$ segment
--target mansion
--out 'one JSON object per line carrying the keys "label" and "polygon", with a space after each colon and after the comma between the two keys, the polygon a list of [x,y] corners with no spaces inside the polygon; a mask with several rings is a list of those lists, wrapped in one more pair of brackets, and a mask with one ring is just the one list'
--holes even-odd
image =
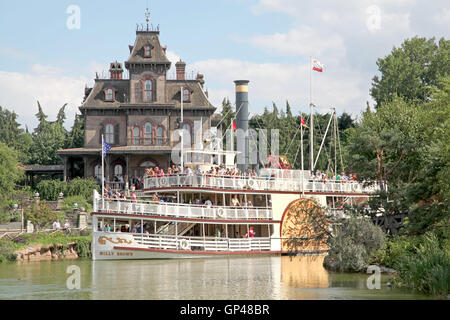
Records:
{"label": "mansion", "polygon": [[[205,134],[220,122],[220,115],[214,113],[216,109],[209,101],[207,92],[204,88],[203,75],[198,74],[190,79],[185,75],[186,63],[180,60],[176,65],[176,77],[169,79],[168,74],[171,64],[166,55],[166,48],[161,45],[159,37],[159,30],[145,28],[137,29],[135,44],[129,47],[130,55],[124,66],[128,70],[129,78],[125,79],[123,64],[116,62],[110,64],[109,77],[105,79],[96,76],[94,87],[85,89],[84,102],[79,108],[84,118],[84,146],[80,148],[58,150],[58,155],[63,159],[65,180],[80,176],[101,178],[101,165],[102,135],[111,148],[105,156],[105,181],[113,181],[118,178],[125,181],[143,176],[146,167],[155,166],[166,169],[172,165],[171,158],[172,149],[180,143],[180,134],[173,134],[176,129],[184,129],[192,135],[194,127],[201,128],[201,132]],[[181,122],[181,99],[183,103],[183,122]]]}

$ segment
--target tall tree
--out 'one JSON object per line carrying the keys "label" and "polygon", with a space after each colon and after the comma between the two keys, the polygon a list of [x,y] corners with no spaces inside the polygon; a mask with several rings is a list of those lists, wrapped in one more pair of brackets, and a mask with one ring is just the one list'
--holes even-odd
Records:
{"label": "tall tree", "polygon": [[38,125],[33,132],[32,137],[33,142],[30,150],[31,152],[30,163],[34,164],[49,165],[59,164],[62,161],[56,153],[57,150],[65,147],[67,132],[62,123],[60,122],[65,116],[63,115],[64,111],[64,107],[60,110],[58,119],[60,121],[50,122],[46,120],[47,117],[38,101],[38,112],[36,115],[39,121]]}
{"label": "tall tree", "polygon": [[84,119],[83,115],[80,115],[76,114],[75,116],[74,123],[68,135],[66,143],[66,148],[79,148],[84,146]]}
{"label": "tall tree", "polygon": [[391,53],[384,58],[378,59],[377,64],[382,77],[374,76],[370,93],[376,102],[376,108],[385,102],[392,101],[395,95],[401,97],[407,102],[418,102],[425,101],[429,98],[431,93],[429,88],[436,85],[439,78],[450,75],[450,41],[443,38],[436,44],[435,38],[428,39],[424,38],[414,37],[415,38],[405,40],[399,49],[394,47]]}

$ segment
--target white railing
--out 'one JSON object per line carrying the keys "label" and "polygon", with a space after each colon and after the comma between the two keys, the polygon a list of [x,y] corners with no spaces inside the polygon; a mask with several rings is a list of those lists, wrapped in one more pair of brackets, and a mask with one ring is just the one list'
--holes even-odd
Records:
{"label": "white railing", "polygon": [[271,247],[271,238],[229,238],[207,237],[189,237],[165,235],[139,234],[133,234],[134,240],[139,244],[147,248],[170,250],[182,250],[205,251],[270,251]]}
{"label": "white railing", "polygon": [[250,207],[233,207],[213,206],[209,207],[205,206],[188,204],[168,203],[146,202],[135,202],[123,200],[107,200],[96,197],[94,200],[94,212],[100,212],[124,214],[154,215],[172,217],[211,219],[242,220],[268,220],[272,219],[272,208]]}
{"label": "white railing", "polygon": [[379,188],[378,184],[374,184],[370,186],[364,186],[363,184],[353,181],[322,181],[306,180],[302,183],[300,179],[269,178],[241,176],[225,176],[203,175],[170,175],[172,176],[154,177],[144,177],[144,189],[162,188],[183,187],[212,188],[217,189],[250,190],[275,191],[291,191],[302,192],[302,186],[305,192],[320,192],[343,193],[375,193]]}

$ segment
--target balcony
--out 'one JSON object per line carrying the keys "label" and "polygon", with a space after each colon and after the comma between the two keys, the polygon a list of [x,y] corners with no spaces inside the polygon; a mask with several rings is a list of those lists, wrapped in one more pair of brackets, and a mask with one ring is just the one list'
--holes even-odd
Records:
{"label": "balcony", "polygon": [[138,137],[136,138],[128,138],[127,145],[130,146],[169,146],[171,141],[167,138],[156,137],[152,138],[144,138]]}

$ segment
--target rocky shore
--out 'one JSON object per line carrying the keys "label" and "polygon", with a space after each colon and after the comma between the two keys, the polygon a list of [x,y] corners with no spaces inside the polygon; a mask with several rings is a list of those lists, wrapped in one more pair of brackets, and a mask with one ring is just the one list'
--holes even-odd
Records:
{"label": "rocky shore", "polygon": [[71,242],[66,245],[58,244],[43,245],[37,244],[30,245],[24,249],[15,251],[13,252],[16,256],[16,261],[20,262],[37,261],[48,261],[66,259],[75,259],[79,258],[77,251],[75,250],[76,242]]}

